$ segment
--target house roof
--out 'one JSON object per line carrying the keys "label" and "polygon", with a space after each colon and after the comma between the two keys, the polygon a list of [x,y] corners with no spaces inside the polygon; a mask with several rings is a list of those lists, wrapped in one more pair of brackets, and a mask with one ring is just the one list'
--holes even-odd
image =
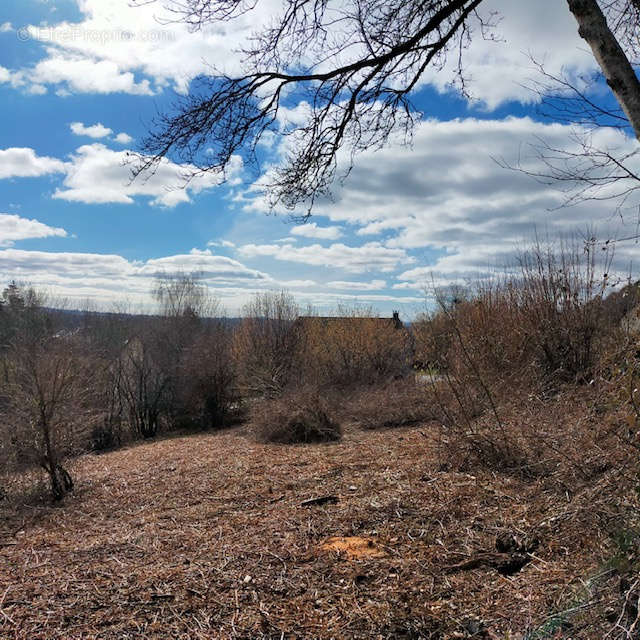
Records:
{"label": "house roof", "polygon": [[307,325],[320,324],[324,325],[336,323],[348,323],[353,325],[374,323],[378,325],[396,329],[404,328],[404,325],[400,319],[398,314],[394,313],[393,317],[388,317],[346,316],[299,316],[295,322],[302,325]]}

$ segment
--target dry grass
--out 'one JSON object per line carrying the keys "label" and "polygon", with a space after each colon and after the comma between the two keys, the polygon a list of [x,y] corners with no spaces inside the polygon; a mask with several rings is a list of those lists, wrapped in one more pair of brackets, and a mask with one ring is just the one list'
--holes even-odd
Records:
{"label": "dry grass", "polygon": [[[371,432],[347,429],[342,442],[311,446],[256,445],[245,430],[167,439],[76,461],[77,492],[58,507],[36,506],[0,511],[0,637],[4,640],[199,638],[432,638],[474,637],[495,638],[558,638],[558,611],[578,607],[567,619],[573,624],[570,638],[600,638],[611,625],[602,615],[606,608],[619,605],[618,582],[602,563],[613,554],[607,531],[622,514],[614,507],[625,485],[623,471],[615,466],[601,472],[597,482],[576,481],[568,494],[549,477],[527,478],[475,469],[471,472],[443,471],[432,432],[420,427]],[[505,532],[539,540],[539,545],[522,570],[507,578],[489,563],[477,562],[466,570],[461,567],[479,551],[489,555]],[[322,547],[336,538],[362,537],[383,553],[356,556]],[[325,495],[337,495],[338,503],[303,507],[303,500]]]}

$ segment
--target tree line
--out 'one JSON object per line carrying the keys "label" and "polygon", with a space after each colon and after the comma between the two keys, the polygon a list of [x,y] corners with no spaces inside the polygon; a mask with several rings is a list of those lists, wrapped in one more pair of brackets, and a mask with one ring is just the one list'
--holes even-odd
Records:
{"label": "tree line", "polygon": [[[2,369],[0,392],[0,467],[7,473],[37,468],[45,472],[53,499],[59,500],[74,488],[68,461],[88,450],[106,450],[136,439],[150,439],[168,431],[219,429],[241,419],[251,401],[276,398],[291,390],[310,386],[320,389],[370,384],[404,374],[411,365],[408,332],[395,330],[392,322],[376,318],[372,309],[338,308],[339,318],[319,318],[309,310],[303,311],[287,291],[257,293],[247,304],[239,321],[227,319],[220,304],[196,278],[183,275],[159,279],[152,292],[158,308],[157,316],[86,312],[77,315],[55,309],[52,301],[31,286],[9,283],[0,296],[0,361]],[[305,314],[314,320],[305,323]]]}

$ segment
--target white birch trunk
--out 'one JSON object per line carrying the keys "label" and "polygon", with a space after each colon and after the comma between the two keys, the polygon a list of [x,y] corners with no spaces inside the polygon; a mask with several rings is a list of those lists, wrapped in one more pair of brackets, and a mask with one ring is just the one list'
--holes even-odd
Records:
{"label": "white birch trunk", "polygon": [[568,5],[578,24],[579,35],[588,43],[609,85],[635,132],[636,138],[640,140],[640,82],[629,60],[608,25],[605,17],[596,0],[567,0]]}

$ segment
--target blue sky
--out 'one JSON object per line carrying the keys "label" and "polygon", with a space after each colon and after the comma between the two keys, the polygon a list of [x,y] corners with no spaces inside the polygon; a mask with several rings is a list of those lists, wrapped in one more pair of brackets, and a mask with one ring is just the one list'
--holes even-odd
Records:
{"label": "blue sky", "polygon": [[[162,5],[132,8],[127,0],[24,0],[2,4],[0,14],[0,278],[31,282],[78,308],[88,303],[107,310],[126,300],[132,309],[150,309],[149,290],[159,273],[196,272],[231,313],[237,313],[254,291],[287,288],[303,303],[327,310],[342,302],[373,305],[384,315],[396,308],[409,317],[423,306],[425,285],[467,281],[510,262],[515,246],[542,229],[551,236],[570,233],[595,223],[604,235],[621,234],[637,220],[612,216],[613,206],[591,203],[558,209],[564,197],[556,188],[500,167],[492,158],[535,162],[528,149],[540,137],[555,145],[567,145],[571,127],[542,120],[537,114],[535,95],[524,86],[537,78],[530,57],[543,62],[548,71],[576,76],[593,72],[596,66],[564,4],[553,0],[526,1],[488,0],[487,9],[500,11],[499,43],[475,39],[465,55],[472,100],[463,99],[449,87],[453,69],[428,74],[413,101],[426,116],[416,129],[412,148],[397,145],[359,157],[349,181],[335,187],[333,200],[321,202],[307,225],[297,225],[284,214],[271,214],[252,185],[261,177],[238,161],[228,183],[220,186],[213,175],[183,187],[182,168],[169,162],[152,178],[130,182],[126,151],[136,149],[156,112],[167,107],[211,61],[233,72],[241,69],[242,57],[234,51],[253,29],[278,10],[277,0],[266,0],[236,24],[192,34],[182,26],[162,23]],[[262,149],[264,165],[276,164],[286,149],[277,137]],[[636,144],[618,132],[601,131],[603,145],[628,148]],[[305,116],[304,106],[290,98],[281,126]],[[633,260],[633,247],[622,250],[621,259]]]}

